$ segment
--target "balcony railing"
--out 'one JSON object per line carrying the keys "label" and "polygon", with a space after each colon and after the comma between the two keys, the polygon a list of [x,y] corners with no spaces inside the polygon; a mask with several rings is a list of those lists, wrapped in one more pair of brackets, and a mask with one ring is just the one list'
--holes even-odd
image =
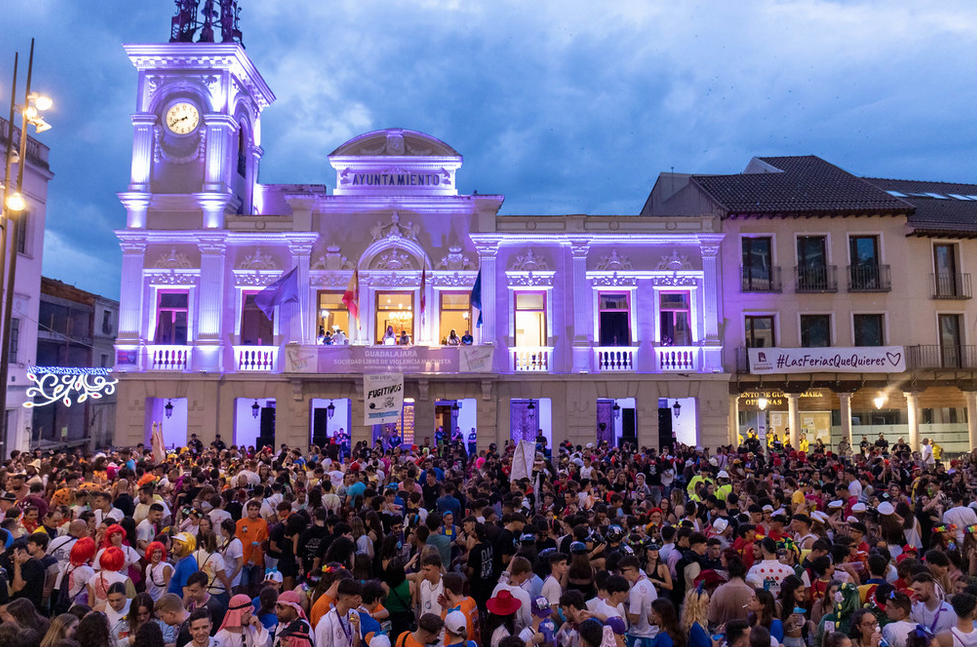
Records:
{"label": "balcony railing", "polygon": [[804,265],[795,267],[795,279],[796,283],[795,292],[802,293],[836,292],[838,288],[837,279],[837,266],[831,265]]}
{"label": "balcony railing", "polygon": [[931,282],[933,286],[933,298],[950,300],[961,299],[972,299],[971,282],[970,274],[960,273],[937,273],[931,275]]}
{"label": "balcony railing", "polygon": [[699,363],[699,348],[692,346],[656,346],[656,368],[658,372],[697,372]]}
{"label": "balcony railing", "polygon": [[550,370],[553,350],[553,347],[516,347],[512,349],[513,362],[512,369],[515,372],[546,372]]}
{"label": "balcony railing", "polygon": [[189,368],[191,357],[192,347],[185,345],[147,345],[147,365],[146,370],[155,371],[185,371]]}
{"label": "balcony railing", "polygon": [[781,273],[781,268],[776,266],[772,267],[763,267],[741,266],[741,292],[781,292],[782,288]]}
{"label": "balcony railing", "polygon": [[256,346],[242,345],[234,347],[235,366],[237,371],[246,372],[269,372],[276,371],[278,367],[278,346]]}
{"label": "balcony railing", "polygon": [[868,265],[862,264],[860,265],[849,265],[847,270],[848,282],[848,292],[885,292],[891,290],[890,265]]}
{"label": "balcony railing", "polygon": [[910,369],[977,369],[977,346],[969,345],[919,345],[907,347],[907,357]]}
{"label": "balcony railing", "polygon": [[635,368],[635,363],[636,349],[632,347],[594,347],[595,362],[598,372],[634,372]]}

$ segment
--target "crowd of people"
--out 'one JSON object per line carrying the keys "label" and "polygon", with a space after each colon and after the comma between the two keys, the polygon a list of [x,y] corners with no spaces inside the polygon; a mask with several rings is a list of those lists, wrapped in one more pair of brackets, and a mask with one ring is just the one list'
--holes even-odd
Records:
{"label": "crowd of people", "polygon": [[977,453],[931,463],[904,443],[861,443],[858,452],[839,456],[818,443],[808,451],[794,450],[787,439],[769,447],[750,430],[738,447],[615,448],[604,443],[547,447],[545,441],[474,451],[462,436],[443,434],[415,445],[370,447],[365,443],[273,451],[196,442],[166,456],[142,446],[92,455],[83,452],[13,453],[0,468],[0,646],[14,647],[535,647],[977,647],[974,615],[977,604]]}

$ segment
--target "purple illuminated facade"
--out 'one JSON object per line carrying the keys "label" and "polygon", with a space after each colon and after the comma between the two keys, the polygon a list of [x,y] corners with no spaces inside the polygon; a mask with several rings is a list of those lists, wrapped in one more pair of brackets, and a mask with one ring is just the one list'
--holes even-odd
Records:
{"label": "purple illuminated facade", "polygon": [[[226,442],[307,445],[346,430],[356,442],[395,432],[363,425],[362,373],[397,369],[405,374],[408,403],[396,432],[405,441],[431,436],[437,426],[477,431],[477,446],[542,432],[553,443],[628,439],[654,445],[673,436],[685,442],[715,446],[727,438],[728,376],[722,367],[718,255],[722,237],[712,216],[501,216],[503,195],[459,195],[455,182],[464,158],[447,144],[425,133],[396,128],[368,132],[340,145],[329,157],[323,185],[262,185],[257,171],[264,151],[259,119],[275,98],[239,43],[171,43],[125,47],[139,73],[130,186],[119,196],[127,211],[127,226],[117,232],[124,253],[119,335],[115,366],[120,373],[117,444],[145,442],[153,423],[162,423],[167,444],[183,445],[191,432],[207,443],[219,432]],[[298,301],[280,304],[269,320],[254,303],[255,294],[296,268]],[[342,300],[351,282],[358,285],[358,320]],[[478,276],[481,284],[481,311],[469,299]],[[388,330],[409,345],[385,345]]]}

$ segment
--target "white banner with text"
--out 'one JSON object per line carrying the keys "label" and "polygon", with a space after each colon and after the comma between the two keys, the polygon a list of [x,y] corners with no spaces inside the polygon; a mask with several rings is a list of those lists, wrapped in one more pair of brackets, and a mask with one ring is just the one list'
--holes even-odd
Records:
{"label": "white banner with text", "polygon": [[896,373],[905,371],[905,349],[900,346],[882,346],[878,347],[853,347],[843,348],[835,347],[813,348],[749,348],[750,373],[757,374],[828,372],[863,373]]}
{"label": "white banner with text", "polygon": [[396,423],[400,421],[403,406],[404,394],[404,373],[380,373],[378,374],[364,374],[364,394],[365,398],[364,415],[364,424],[371,426],[377,424]]}

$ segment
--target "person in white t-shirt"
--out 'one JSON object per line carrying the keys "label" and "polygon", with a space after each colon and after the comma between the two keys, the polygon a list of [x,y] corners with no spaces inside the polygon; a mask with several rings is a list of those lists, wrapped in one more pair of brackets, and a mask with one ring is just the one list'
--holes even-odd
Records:
{"label": "person in white t-shirt", "polygon": [[225,572],[232,588],[236,590],[240,586],[243,561],[243,542],[235,536],[236,524],[232,519],[227,519],[220,524],[221,541],[218,547],[218,552],[223,556],[225,567]]}
{"label": "person in white t-shirt", "polygon": [[886,601],[885,608],[886,614],[891,621],[882,628],[882,636],[891,647],[906,647],[908,636],[915,630],[917,623],[910,621],[912,603],[908,595],[902,592],[893,592]]}
{"label": "person in white t-shirt", "polygon": [[144,556],[146,548],[155,538],[161,529],[160,525],[163,519],[164,509],[160,503],[155,503],[150,506],[147,516],[143,520],[139,522],[136,529],[137,539],[137,544],[136,549],[140,556]]}
{"label": "person in white t-shirt", "polygon": [[419,614],[433,613],[440,616],[443,610],[440,601],[444,591],[442,579],[442,560],[438,554],[429,554],[421,560],[421,567],[420,571],[421,577],[417,591]]}
{"label": "person in white t-shirt", "polygon": [[760,543],[763,556],[763,560],[753,565],[748,572],[746,579],[747,584],[756,588],[764,588],[772,593],[775,598],[779,597],[781,584],[788,576],[795,575],[794,569],[778,561],[776,553],[777,549],[776,542],[767,536]]}
{"label": "person in white t-shirt", "polygon": [[956,616],[956,624],[945,632],[937,635],[934,642],[941,647],[977,647],[977,629],[974,625],[974,616],[977,605],[977,597],[969,593],[964,592],[953,595],[951,603]]}
{"label": "person in white t-shirt", "polygon": [[631,644],[638,645],[639,641],[645,647],[657,632],[650,624],[651,604],[658,597],[657,591],[645,573],[641,570],[639,561],[636,557],[628,555],[621,559],[618,565],[623,575],[631,585],[627,606],[627,617],[630,622],[629,635]]}
{"label": "person in white t-shirt", "polygon": [[952,524],[956,526],[956,541],[959,546],[963,545],[966,528],[971,526],[977,524],[977,514],[972,508],[968,507],[968,496],[962,490],[958,490],[953,493],[952,500],[955,506],[945,511],[943,517],[944,524]]}
{"label": "person in white t-shirt", "polygon": [[549,605],[554,611],[558,611],[559,605],[559,600],[564,591],[563,583],[565,580],[569,570],[569,557],[565,554],[556,552],[549,555],[548,560],[550,568],[550,575],[544,580],[541,591],[541,595],[546,598]]}
{"label": "person in white t-shirt", "polygon": [[521,585],[533,575],[531,564],[527,558],[520,556],[515,556],[510,561],[508,567],[508,581],[502,580],[497,584],[492,593],[492,597],[496,597],[501,591],[507,591],[521,603],[515,619],[515,627],[518,632],[526,628],[531,628],[532,622],[531,599],[529,594]]}
{"label": "person in white t-shirt", "polygon": [[936,583],[930,573],[917,573],[913,578],[911,586],[917,601],[912,604],[911,620],[927,628],[934,634],[949,630],[955,626],[957,618],[952,606],[938,597],[935,589]]}

